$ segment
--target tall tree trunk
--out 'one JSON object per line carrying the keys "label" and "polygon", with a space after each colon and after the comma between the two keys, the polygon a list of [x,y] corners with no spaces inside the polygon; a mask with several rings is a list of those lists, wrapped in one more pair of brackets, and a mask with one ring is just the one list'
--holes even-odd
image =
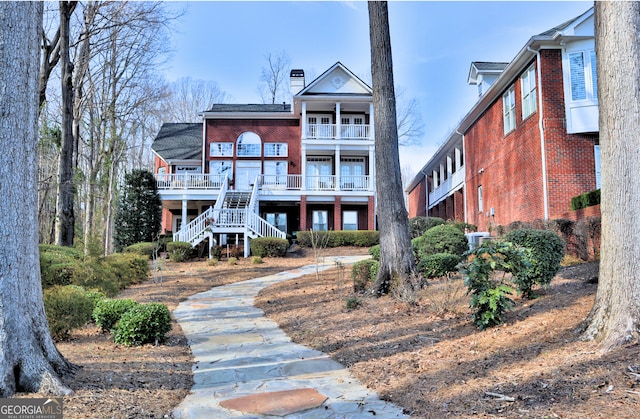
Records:
{"label": "tall tree trunk", "polygon": [[379,269],[373,286],[375,293],[379,296],[392,290],[398,298],[411,301],[415,296],[417,274],[408,224],[408,214],[404,204],[399,157],[393,68],[388,18],[387,2],[368,2],[369,13],[374,113],[376,169],[377,204],[381,252]]}
{"label": "tall tree trunk", "polygon": [[0,206],[1,243],[0,248],[0,397],[7,397],[18,391],[34,392],[41,391],[57,394],[70,394],[70,390],[61,383],[59,375],[70,371],[72,367],[57,350],[51,338],[44,309],[40,273],[38,243],[36,150],[38,139],[37,120],[39,104],[38,88],[39,68],[39,43],[42,24],[43,2],[0,2],[0,148],[0,174],[3,184]]}
{"label": "tall tree trunk", "polygon": [[58,176],[57,209],[56,220],[56,245],[73,246],[75,221],[74,210],[74,180],[73,151],[74,147],[73,130],[73,66],[70,61],[69,47],[70,27],[70,19],[77,2],[60,1],[60,42],[61,80],[62,120],[61,129],[62,134]]}
{"label": "tall tree trunk", "polygon": [[602,188],[601,207],[602,219],[601,254],[599,282],[594,306],[588,318],[584,337],[599,340],[601,349],[605,351],[628,342],[638,342],[640,335],[640,241],[640,119],[640,102],[637,95],[640,90],[640,2],[595,2],[595,20],[598,85]]}

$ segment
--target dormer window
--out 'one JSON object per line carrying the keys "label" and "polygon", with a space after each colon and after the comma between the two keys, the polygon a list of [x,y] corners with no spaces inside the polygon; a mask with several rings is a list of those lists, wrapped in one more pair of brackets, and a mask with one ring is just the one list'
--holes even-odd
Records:
{"label": "dormer window", "polygon": [[262,142],[260,137],[256,133],[250,132],[245,132],[238,137],[236,144],[238,157],[261,157],[261,146]]}

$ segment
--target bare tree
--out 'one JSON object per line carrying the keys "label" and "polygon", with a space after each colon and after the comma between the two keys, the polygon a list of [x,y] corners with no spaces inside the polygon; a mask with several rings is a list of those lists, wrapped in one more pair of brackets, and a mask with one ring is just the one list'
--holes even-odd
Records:
{"label": "bare tree", "polygon": [[38,247],[37,192],[36,164],[37,128],[39,101],[38,91],[39,65],[38,55],[42,24],[43,2],[0,2],[0,114],[3,118],[0,127],[0,176],[5,186],[0,204],[0,224],[4,233],[0,250],[0,331],[0,397],[8,397],[17,392],[47,392],[55,394],[70,394],[71,390],[64,386],[59,377],[73,369],[56,348],[50,335],[44,308],[41,284]]}
{"label": "bare tree", "polygon": [[368,3],[370,31],[371,61],[375,130],[377,209],[379,223],[381,252],[379,269],[373,286],[375,294],[379,296],[392,290],[392,286],[396,288],[396,295],[411,301],[415,295],[417,273],[412,249],[408,223],[408,214],[404,204],[399,158],[394,84],[387,2],[372,1]]}
{"label": "bare tree", "polygon": [[640,170],[640,155],[638,151],[640,143],[640,105],[637,94],[640,89],[640,2],[595,2],[595,23],[600,135],[602,175],[601,211],[602,215],[601,258],[598,288],[594,305],[586,323],[585,338],[598,340],[603,351],[640,340],[640,272],[637,259],[640,248],[640,179],[637,174]]}
{"label": "bare tree", "polygon": [[213,104],[218,103],[224,103],[228,98],[227,94],[223,91],[215,81],[194,80],[189,77],[185,77],[177,80],[169,85],[167,94],[166,113],[166,121],[175,122],[200,122],[198,114],[203,111],[210,110]]}
{"label": "bare tree", "polygon": [[265,58],[267,61],[267,67],[263,67],[260,79],[258,90],[263,102],[273,104],[288,100],[289,95],[289,91],[285,82],[288,77],[288,73],[290,65],[290,59],[284,50],[276,54],[269,53]]}
{"label": "bare tree", "polygon": [[396,91],[397,119],[398,140],[399,146],[410,146],[418,144],[424,134],[424,123],[420,112],[418,99],[407,97],[404,90]]}
{"label": "bare tree", "polygon": [[61,64],[61,87],[62,113],[61,136],[61,149],[59,157],[58,170],[57,197],[55,231],[55,241],[58,246],[72,246],[74,239],[75,218],[74,211],[74,185],[73,154],[74,142],[72,129],[73,125],[73,85],[72,80],[73,66],[70,60],[70,24],[71,16],[77,5],[77,1],[60,1],[59,51]]}

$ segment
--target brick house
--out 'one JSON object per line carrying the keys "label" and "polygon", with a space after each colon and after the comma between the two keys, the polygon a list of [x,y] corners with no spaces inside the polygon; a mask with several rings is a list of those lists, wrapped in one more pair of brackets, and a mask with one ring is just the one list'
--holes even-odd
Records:
{"label": "brick house", "polygon": [[301,230],[375,230],[375,211],[373,101],[371,88],[339,62],[307,85],[303,70],[292,70],[290,74],[292,104],[217,104],[201,113],[202,123],[164,123],[151,146],[155,156],[155,174],[163,204],[163,233],[173,232],[174,240],[186,241],[195,245],[207,239],[210,244],[245,244],[245,255],[249,255],[249,240],[263,236],[288,237]]}
{"label": "brick house", "polygon": [[407,187],[410,216],[433,216],[467,222],[478,226],[479,231],[490,231],[493,226],[506,225],[514,221],[548,220],[568,217],[571,197],[599,188],[599,165],[598,106],[593,14],[593,8],[580,16],[531,38],[510,63],[472,62],[467,83],[478,86],[479,99]]}

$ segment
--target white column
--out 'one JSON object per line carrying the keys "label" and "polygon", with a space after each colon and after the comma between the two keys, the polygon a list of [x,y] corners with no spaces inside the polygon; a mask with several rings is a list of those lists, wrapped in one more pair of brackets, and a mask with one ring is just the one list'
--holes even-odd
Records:
{"label": "white column", "polygon": [[439,186],[441,181],[439,172],[438,171],[434,169],[433,172],[433,190],[435,191]]}
{"label": "white column", "polygon": [[448,177],[450,177],[454,170],[453,169],[453,161],[451,157],[452,156],[447,156],[446,159],[447,168],[446,168],[448,175]]}
{"label": "white column", "polygon": [[375,148],[372,144],[370,147],[369,145],[369,182],[368,189],[371,191],[375,190],[374,186],[375,184]]}
{"label": "white column", "polygon": [[369,122],[370,128],[369,133],[370,131],[370,135],[369,139],[374,140],[375,138],[375,134],[374,115],[374,108],[373,103],[370,103],[370,111],[369,109],[370,118]]}
{"label": "white column", "polygon": [[187,215],[187,205],[188,201],[187,199],[183,199],[182,202],[182,227],[185,227],[188,222]]}
{"label": "white column", "polygon": [[335,138],[337,139],[341,139],[341,106],[340,102],[336,102],[336,134]]}
{"label": "white column", "polygon": [[336,172],[335,178],[336,182],[335,186],[335,190],[338,191],[340,190],[340,175],[341,153],[341,149],[339,144],[338,143],[335,147],[335,174]]}
{"label": "white column", "polygon": [[301,138],[306,140],[307,136],[306,137],[307,129],[307,119],[306,115],[307,105],[303,100],[302,105],[302,118],[301,131],[302,129]]}
{"label": "white column", "polygon": [[307,186],[306,177],[307,158],[306,153],[306,144],[302,144],[301,151],[301,190],[306,190]]}
{"label": "white column", "polygon": [[444,182],[445,178],[445,168],[443,163],[440,163],[440,181],[441,183]]}
{"label": "white column", "polygon": [[455,150],[455,171],[457,172],[462,166],[462,158],[461,151],[460,149],[456,147]]}

